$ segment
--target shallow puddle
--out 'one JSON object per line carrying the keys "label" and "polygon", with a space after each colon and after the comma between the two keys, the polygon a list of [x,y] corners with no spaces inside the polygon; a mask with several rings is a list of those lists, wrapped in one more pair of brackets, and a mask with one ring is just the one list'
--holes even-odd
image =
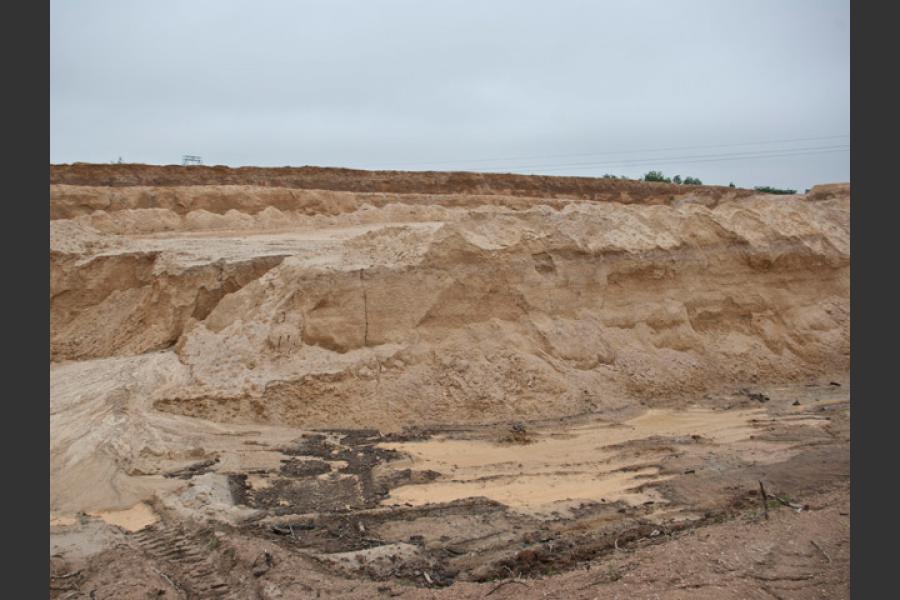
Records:
{"label": "shallow puddle", "polygon": [[118,526],[130,532],[134,532],[139,531],[157,522],[159,518],[147,504],[143,503],[139,503],[128,509],[120,511],[105,511],[89,513],[89,515],[97,517],[110,524]]}
{"label": "shallow puddle", "polygon": [[74,525],[78,523],[78,519],[72,516],[60,515],[50,512],[50,527],[66,527]]}
{"label": "shallow puddle", "polygon": [[409,467],[418,470],[435,470],[443,476],[430,483],[403,486],[393,489],[384,503],[421,505],[429,503],[446,502],[472,496],[484,496],[524,513],[544,515],[586,502],[623,501],[633,505],[661,498],[651,489],[638,489],[644,484],[663,480],[656,465],[666,454],[666,450],[651,443],[637,451],[616,447],[624,443],[655,438],[667,439],[700,436],[702,440],[720,444],[728,444],[748,439],[756,431],[753,422],[764,417],[764,410],[716,411],[696,409],[684,411],[652,410],[621,424],[597,422],[554,431],[539,431],[531,434],[531,444],[500,443],[483,440],[455,440],[441,437],[415,442],[382,444],[386,447],[411,456]]}

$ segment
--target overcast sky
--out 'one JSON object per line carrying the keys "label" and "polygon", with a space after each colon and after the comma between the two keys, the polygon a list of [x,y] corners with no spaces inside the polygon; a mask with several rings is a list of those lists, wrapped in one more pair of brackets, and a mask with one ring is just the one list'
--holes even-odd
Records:
{"label": "overcast sky", "polygon": [[180,163],[183,154],[201,155],[205,164],[246,165],[309,165],[428,170],[470,170],[577,175],[615,174],[636,177],[651,169],[699,177],[706,183],[806,188],[818,182],[849,181],[850,85],[849,0],[467,1],[405,1],[51,0],[50,163],[123,161],[164,164]]}

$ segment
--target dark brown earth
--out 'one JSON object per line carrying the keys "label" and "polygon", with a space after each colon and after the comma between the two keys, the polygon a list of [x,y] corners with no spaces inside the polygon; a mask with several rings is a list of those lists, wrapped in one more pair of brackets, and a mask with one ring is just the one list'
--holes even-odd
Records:
{"label": "dark brown earth", "polygon": [[485,195],[496,194],[529,196],[545,198],[559,196],[603,201],[642,202],[652,197],[659,203],[669,194],[695,193],[744,197],[757,193],[751,190],[712,186],[695,186],[595,178],[461,172],[433,172],[373,171],[309,166],[272,168],[256,167],[196,166],[74,163],[50,166],[50,184],[121,187],[134,186],[238,185],[359,192],[380,192],[436,194],[460,193]]}

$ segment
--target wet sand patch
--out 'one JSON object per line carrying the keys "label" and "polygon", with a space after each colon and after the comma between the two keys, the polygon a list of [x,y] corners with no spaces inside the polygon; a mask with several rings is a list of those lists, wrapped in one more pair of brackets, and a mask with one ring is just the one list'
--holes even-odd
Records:
{"label": "wet sand patch", "polygon": [[661,459],[659,444],[634,452],[623,452],[624,445],[645,440],[658,440],[677,444],[698,443],[731,444],[749,439],[756,430],[755,421],[762,420],[766,412],[761,409],[722,411],[695,409],[680,411],[655,409],[620,424],[598,421],[569,428],[565,431],[533,432],[528,444],[499,443],[495,441],[454,439],[444,436],[421,441],[381,444],[385,448],[410,456],[408,466],[416,470],[431,470],[442,474],[436,481],[395,487],[384,502],[388,505],[409,504],[415,506],[481,496],[500,502],[518,511],[535,515],[546,515],[583,502],[625,502],[632,505],[662,501],[661,497],[645,484],[667,479],[656,465]]}

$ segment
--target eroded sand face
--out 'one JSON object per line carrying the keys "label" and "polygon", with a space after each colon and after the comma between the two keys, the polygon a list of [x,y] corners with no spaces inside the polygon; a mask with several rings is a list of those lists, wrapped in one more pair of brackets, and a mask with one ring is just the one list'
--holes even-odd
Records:
{"label": "eroded sand face", "polygon": [[[654,490],[642,486],[667,479],[655,462],[666,453],[652,449],[629,453],[623,445],[653,438],[668,440],[687,437],[715,444],[734,444],[750,439],[756,429],[753,423],[765,418],[763,409],[723,411],[700,409],[681,411],[654,409],[618,425],[598,422],[553,432],[537,433],[530,444],[496,443],[484,440],[459,440],[442,437],[419,442],[384,444],[388,448],[409,455],[411,469],[438,471],[443,476],[433,483],[402,486],[393,490],[385,504],[424,504],[450,501],[475,496],[485,496],[522,512],[537,515],[547,515],[582,503],[623,501],[633,505],[662,500]],[[807,420],[802,423],[817,425],[821,421]],[[771,442],[763,445],[774,449],[779,445]]]}
{"label": "eroded sand face", "polygon": [[[51,589],[108,598],[230,590],[233,597],[378,597],[401,581],[403,596],[435,598],[443,585],[446,598],[527,593],[524,588],[495,588],[500,578],[537,576],[588,566],[611,554],[632,560],[635,545],[685,523],[692,527],[757,509],[758,478],[772,491],[800,502],[849,478],[849,185],[822,186],[805,195],[775,197],[748,190],[596,180],[453,174],[369,174],[326,169],[240,170],[76,165],[52,172],[50,240],[50,553],[79,561],[108,550],[91,567],[52,568]],[[770,583],[787,560],[748,557]],[[753,523],[760,547],[783,546]],[[609,596],[596,580],[578,590]],[[417,442],[435,431],[453,433]],[[831,557],[838,554],[816,533]]]}
{"label": "eroded sand face", "polygon": [[[271,191],[210,186],[149,190],[57,187],[51,203],[62,211],[51,222],[51,354],[51,409],[51,510],[68,517],[80,511],[118,511],[155,497],[182,494],[185,481],[169,474],[211,460],[218,474],[277,469],[283,456],[276,450],[307,429],[369,427],[396,432],[409,425],[464,424],[627,413],[637,406],[746,382],[797,378],[845,367],[849,350],[849,187],[836,187],[831,195],[783,198],[710,189],[707,203],[691,192],[674,197],[653,186],[637,185],[648,201],[623,204],[574,197],[517,199],[499,195],[368,195],[281,189],[276,209]],[[660,475],[636,459],[594,450],[627,438],[627,429],[608,428],[507,451],[514,455],[551,452],[546,466],[535,457],[531,466],[556,473],[510,481],[515,456],[478,461],[503,450],[477,447],[452,449],[475,457],[470,469],[488,468],[493,484],[464,473],[461,483],[436,482],[414,493],[441,489],[441,497],[490,492],[514,504],[551,504],[572,497],[647,500],[650,494],[633,489]],[[683,415],[673,422],[651,411],[630,427],[704,429],[724,443],[747,432],[700,423],[707,415]],[[109,194],[120,199],[84,211],[83,203]],[[583,462],[588,478],[559,467]]]}
{"label": "eroded sand face", "polygon": [[51,355],[54,361],[114,360],[168,349],[178,364],[150,390],[156,410],[221,423],[284,425],[303,428],[370,427],[396,432],[407,425],[480,423],[513,419],[549,419],[591,412],[606,414],[647,401],[700,394],[721,386],[802,378],[849,367],[849,186],[838,186],[831,195],[776,197],[725,189],[675,190],[633,182],[647,202],[597,202],[594,196],[517,198],[498,194],[379,194],[192,186],[157,189],[54,187],[52,204],[59,216],[51,221]]}

